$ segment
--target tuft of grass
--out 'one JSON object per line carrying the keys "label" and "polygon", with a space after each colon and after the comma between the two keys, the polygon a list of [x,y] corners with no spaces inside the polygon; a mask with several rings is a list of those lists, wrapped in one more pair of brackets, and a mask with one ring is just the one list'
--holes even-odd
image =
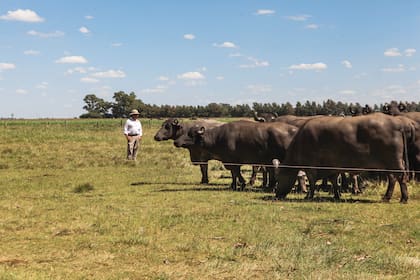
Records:
{"label": "tuft of grass", "polygon": [[79,185],[74,188],[73,191],[75,193],[83,193],[87,192],[92,191],[94,190],[94,186],[90,183],[85,183],[80,185]]}

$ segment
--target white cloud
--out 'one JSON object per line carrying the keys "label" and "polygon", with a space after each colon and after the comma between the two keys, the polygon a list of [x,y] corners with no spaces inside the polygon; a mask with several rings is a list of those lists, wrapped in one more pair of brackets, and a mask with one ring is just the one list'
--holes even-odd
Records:
{"label": "white cloud", "polygon": [[94,17],[90,15],[86,15],[85,18],[85,19],[90,20],[94,19]]}
{"label": "white cloud", "polygon": [[17,94],[21,94],[22,95],[27,94],[27,90],[23,89],[17,89],[16,92]]}
{"label": "white cloud", "polygon": [[405,52],[404,50],[405,56],[409,57],[413,56],[416,52],[416,49],[412,48],[408,48],[410,49],[406,49]]}
{"label": "white cloud", "polygon": [[25,50],[24,53],[26,55],[31,55],[35,56],[40,54],[40,51],[32,50]]}
{"label": "white cloud", "polygon": [[169,81],[169,77],[163,76],[161,76],[157,78],[159,79],[157,80],[162,81]]}
{"label": "white cloud", "polygon": [[254,14],[259,15],[271,15],[275,14],[275,10],[265,9],[260,9]]}
{"label": "white cloud", "polygon": [[107,70],[109,71],[99,72],[93,73],[92,76],[98,78],[122,78],[126,77],[126,74],[121,70]]}
{"label": "white cloud", "polygon": [[48,82],[43,82],[39,84],[35,87],[38,89],[47,89],[48,85]]}
{"label": "white cloud", "polygon": [[310,15],[296,15],[292,16],[286,16],[285,18],[289,20],[296,21],[305,21],[309,19],[309,18],[313,16]]}
{"label": "white cloud", "polygon": [[312,70],[319,71],[327,69],[327,65],[324,63],[318,62],[320,63],[308,64],[300,64],[292,65],[288,68],[291,70]]}
{"label": "white cloud", "polygon": [[304,27],[307,29],[313,29],[311,30],[319,29],[319,25],[315,24],[309,24]]}
{"label": "white cloud", "polygon": [[188,80],[201,80],[205,79],[205,76],[199,72],[187,72],[177,76],[179,78],[177,79]]}
{"label": "white cloud", "polygon": [[49,33],[44,33],[32,30],[31,30],[27,32],[28,35],[35,36],[42,38],[47,38],[60,37],[64,36],[64,32],[60,31],[56,31]]}
{"label": "white cloud", "polygon": [[392,73],[396,73],[405,72],[406,70],[405,66],[403,64],[399,64],[397,67],[391,68],[382,68],[381,71],[383,72]]}
{"label": "white cloud", "polygon": [[72,75],[70,74],[77,73],[83,74],[87,73],[87,69],[83,67],[77,67],[69,69],[68,69],[66,73]]}
{"label": "white cloud", "polygon": [[0,63],[0,71],[7,70],[11,70],[16,68],[15,64],[11,63]]}
{"label": "white cloud", "polygon": [[90,32],[90,30],[84,26],[83,26],[78,30],[82,33],[85,34],[89,34]]}
{"label": "white cloud", "polygon": [[194,40],[195,39],[195,35],[193,34],[185,34],[184,33],[183,38],[189,40]]}
{"label": "white cloud", "polygon": [[347,60],[343,60],[341,63],[343,66],[349,69],[353,67],[352,66],[351,62]]}
{"label": "white cloud", "polygon": [[41,17],[34,11],[27,9],[23,10],[21,9],[17,9],[19,10],[12,11],[8,11],[6,15],[4,15],[0,16],[0,19],[4,20],[13,21],[32,22],[41,22],[46,21]]}
{"label": "white cloud", "polygon": [[225,79],[224,76],[217,76],[216,79],[219,80],[224,80]]}
{"label": "white cloud", "polygon": [[248,57],[247,60],[251,62],[250,64],[243,64],[238,67],[243,68],[249,68],[264,67],[268,67],[270,65],[268,61],[262,61],[252,57]]}
{"label": "white cloud", "polygon": [[213,46],[221,48],[237,48],[239,47],[234,44],[235,43],[229,42],[224,42],[220,44],[214,43]]}
{"label": "white cloud", "polygon": [[120,47],[124,44],[120,43],[112,43],[111,46],[114,47]]}
{"label": "white cloud", "polygon": [[82,77],[80,80],[81,82],[86,83],[98,83],[99,81],[100,80],[90,77]]}
{"label": "white cloud", "polygon": [[389,48],[391,49],[387,49],[384,53],[384,56],[389,57],[394,57],[401,56],[401,54],[398,48]]}
{"label": "white cloud", "polygon": [[84,64],[88,62],[83,56],[65,56],[55,61],[56,63],[71,64],[76,64],[76,63],[80,64]]}

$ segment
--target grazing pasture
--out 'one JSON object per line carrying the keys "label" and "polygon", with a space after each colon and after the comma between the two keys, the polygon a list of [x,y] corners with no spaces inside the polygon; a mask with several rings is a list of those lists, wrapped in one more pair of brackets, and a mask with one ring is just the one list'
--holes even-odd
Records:
{"label": "grazing pasture", "polygon": [[[272,193],[263,192],[257,187],[248,187],[246,192],[234,192],[230,190],[230,173],[218,162],[210,160],[209,173],[210,185],[200,185],[200,168],[191,164],[187,150],[174,148],[172,141],[155,142],[152,138],[164,120],[142,120],[144,135],[137,163],[125,161],[126,142],[122,134],[122,120],[109,119],[101,120],[0,120],[0,279],[420,279],[420,184],[409,183],[409,200],[407,205],[398,204],[400,193],[397,187],[390,203],[380,203],[386,187],[384,183],[370,184],[362,195],[343,194],[340,202],[334,202],[328,193],[317,193],[313,201],[305,201],[302,194],[290,194],[285,201],[276,201]],[[251,166],[246,166],[244,176],[249,179]]]}

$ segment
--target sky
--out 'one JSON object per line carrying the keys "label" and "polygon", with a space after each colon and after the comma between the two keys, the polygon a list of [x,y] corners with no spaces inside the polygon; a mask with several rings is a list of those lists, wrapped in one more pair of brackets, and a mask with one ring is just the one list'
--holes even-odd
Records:
{"label": "sky", "polygon": [[206,105],[213,102],[230,104],[277,103],[314,101],[319,103],[328,100],[374,105],[396,100],[420,102],[420,0],[354,0],[350,1],[310,0],[223,0],[202,1],[184,0],[83,0],[62,1],[52,0],[0,0],[0,118],[76,118],[85,112],[83,99],[88,93],[112,102],[115,91],[134,92],[145,104],[168,105]]}

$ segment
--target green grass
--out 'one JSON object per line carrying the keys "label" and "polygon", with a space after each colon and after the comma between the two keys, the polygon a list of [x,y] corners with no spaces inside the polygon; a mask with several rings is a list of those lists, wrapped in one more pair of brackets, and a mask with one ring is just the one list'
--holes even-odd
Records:
{"label": "green grass", "polygon": [[[245,192],[233,192],[229,190],[229,173],[217,162],[211,160],[209,171],[211,185],[199,185],[200,177],[199,168],[191,164],[186,150],[174,148],[171,141],[157,143],[152,139],[162,121],[143,120],[145,134],[137,163],[127,162],[125,158],[125,140],[121,133],[121,120],[36,120],[30,121],[0,121],[0,279],[420,279],[420,184],[409,183],[409,204],[399,205],[399,192],[397,188],[391,203],[381,203],[380,199],[386,189],[384,184],[372,185],[359,197],[344,194],[342,203],[331,202],[327,193],[319,193],[313,202],[304,201],[302,195],[292,194],[287,201],[276,201],[270,193],[261,192],[257,186]],[[250,168],[246,166],[244,175],[249,177]]]}

